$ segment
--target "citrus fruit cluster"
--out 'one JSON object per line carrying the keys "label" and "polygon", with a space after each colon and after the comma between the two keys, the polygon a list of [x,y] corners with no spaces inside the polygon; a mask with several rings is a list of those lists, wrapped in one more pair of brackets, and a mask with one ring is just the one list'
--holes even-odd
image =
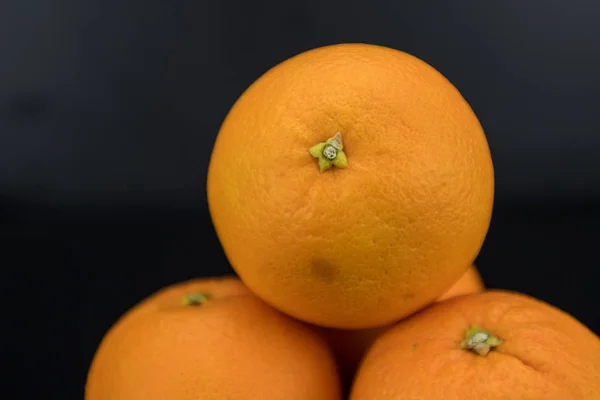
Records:
{"label": "citrus fruit cluster", "polygon": [[600,400],[600,339],[572,316],[527,295],[501,290],[487,290],[474,264],[490,225],[494,194],[494,170],[487,141],[476,115],[456,88],[432,66],[409,54],[389,48],[363,44],[343,44],[314,49],[295,56],[269,70],[245,91],[225,117],[214,147],[208,172],[207,195],[213,224],[225,252],[237,276],[198,279],[164,288],[130,310],[105,335],[90,366],[85,391],[85,400],[339,400],[418,400],[459,399]]}

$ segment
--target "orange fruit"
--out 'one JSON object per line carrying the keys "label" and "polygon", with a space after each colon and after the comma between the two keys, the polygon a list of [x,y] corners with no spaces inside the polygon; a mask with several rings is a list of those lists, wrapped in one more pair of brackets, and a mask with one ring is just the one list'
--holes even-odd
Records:
{"label": "orange fruit", "polygon": [[447,290],[436,301],[441,301],[462,295],[481,292],[485,290],[485,286],[480,274],[475,265],[473,265]]}
{"label": "orange fruit", "polygon": [[240,281],[234,278],[223,278],[191,281],[168,287],[144,301],[122,317],[109,331],[103,339],[94,357],[88,375],[85,391],[85,400],[179,400],[268,399],[329,400],[342,398],[336,366],[330,351],[322,338],[301,323],[278,312],[251,294]]}
{"label": "orange fruit", "polygon": [[488,144],[478,119],[458,90],[433,67],[406,53],[389,48],[363,44],[342,44],[315,49],[292,57],[268,71],[243,93],[226,116],[216,139],[209,166],[207,192],[210,211],[215,229],[230,263],[249,288],[272,306],[308,323],[339,328],[366,328],[384,325],[400,319],[434,301],[461,276],[479,252],[490,223],[494,191],[494,174]]}
{"label": "orange fruit", "polygon": [[[368,349],[379,336],[392,326],[387,324],[387,326],[356,330],[346,330],[331,328],[315,327],[318,332],[322,335],[329,344],[333,351],[339,367],[344,386],[348,387],[352,381],[359,363]],[[464,273],[462,277],[449,288],[437,301],[441,301],[458,296],[473,293],[478,293],[485,290],[484,284],[476,267],[473,265]]]}
{"label": "orange fruit", "polygon": [[457,297],[437,303],[399,323],[378,338],[366,355],[357,374],[350,396],[351,400],[378,400],[382,399],[423,400],[483,399],[490,400],[510,399],[529,400],[600,400],[600,339],[573,317],[546,303],[525,295],[497,290]]}

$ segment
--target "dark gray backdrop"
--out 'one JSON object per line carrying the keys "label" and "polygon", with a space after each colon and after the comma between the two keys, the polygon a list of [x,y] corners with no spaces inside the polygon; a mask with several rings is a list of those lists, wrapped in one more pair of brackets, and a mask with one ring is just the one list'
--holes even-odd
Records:
{"label": "dark gray backdrop", "polygon": [[600,119],[597,114],[600,104],[600,3],[581,0],[427,1],[306,1],[90,0],[5,0],[0,2],[0,218],[4,248],[0,259],[11,298],[7,318],[14,334],[2,357],[20,372],[13,388],[24,398],[80,398],[86,371],[101,335],[125,309],[160,286],[190,277],[218,274],[231,271],[216,240],[206,209],[205,176],[212,145],[222,119],[241,92],[271,66],[299,52],[323,45],[350,41],[386,45],[412,53],[436,67],[458,87],[477,113],[487,134],[496,168],[497,202],[491,230],[478,262],[488,286],[520,290],[560,306],[600,333],[599,298],[596,281],[600,187]]}

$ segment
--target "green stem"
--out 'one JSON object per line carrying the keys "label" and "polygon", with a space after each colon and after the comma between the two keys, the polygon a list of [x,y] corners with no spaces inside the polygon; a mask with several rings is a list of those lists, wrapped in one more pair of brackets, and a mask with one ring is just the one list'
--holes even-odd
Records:
{"label": "green stem", "polygon": [[337,132],[334,136],[326,140],[311,147],[309,152],[313,157],[318,159],[319,168],[322,173],[333,166],[343,169],[348,167],[348,160],[343,150],[342,137],[340,132]]}
{"label": "green stem", "polygon": [[196,306],[203,305],[207,303],[209,299],[209,295],[207,293],[201,292],[197,292],[186,296],[183,301],[183,304],[187,306]]}
{"label": "green stem", "polygon": [[460,348],[463,349],[469,350],[481,356],[486,356],[492,348],[496,347],[502,344],[503,340],[495,336],[488,332],[473,325],[473,326],[466,331],[464,340],[460,344]]}

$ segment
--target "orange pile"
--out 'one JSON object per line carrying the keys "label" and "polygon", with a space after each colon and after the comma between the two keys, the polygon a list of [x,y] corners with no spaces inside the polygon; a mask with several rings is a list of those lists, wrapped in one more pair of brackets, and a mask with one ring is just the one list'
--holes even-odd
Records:
{"label": "orange pile", "polygon": [[239,278],[201,279],[168,287],[139,304],[121,318],[104,337],[89,368],[85,400],[163,400],[342,399],[347,393],[351,400],[401,399],[406,400],[471,399],[600,400],[600,339],[572,317],[541,301],[507,291],[486,291],[474,263],[490,224],[494,193],[494,171],[486,138],[476,116],[458,90],[434,68],[411,55],[384,47],[360,44],[321,47],[298,55],[274,67],[249,87],[233,106],[219,132],[209,165],[207,191],[213,224],[227,256]]}

